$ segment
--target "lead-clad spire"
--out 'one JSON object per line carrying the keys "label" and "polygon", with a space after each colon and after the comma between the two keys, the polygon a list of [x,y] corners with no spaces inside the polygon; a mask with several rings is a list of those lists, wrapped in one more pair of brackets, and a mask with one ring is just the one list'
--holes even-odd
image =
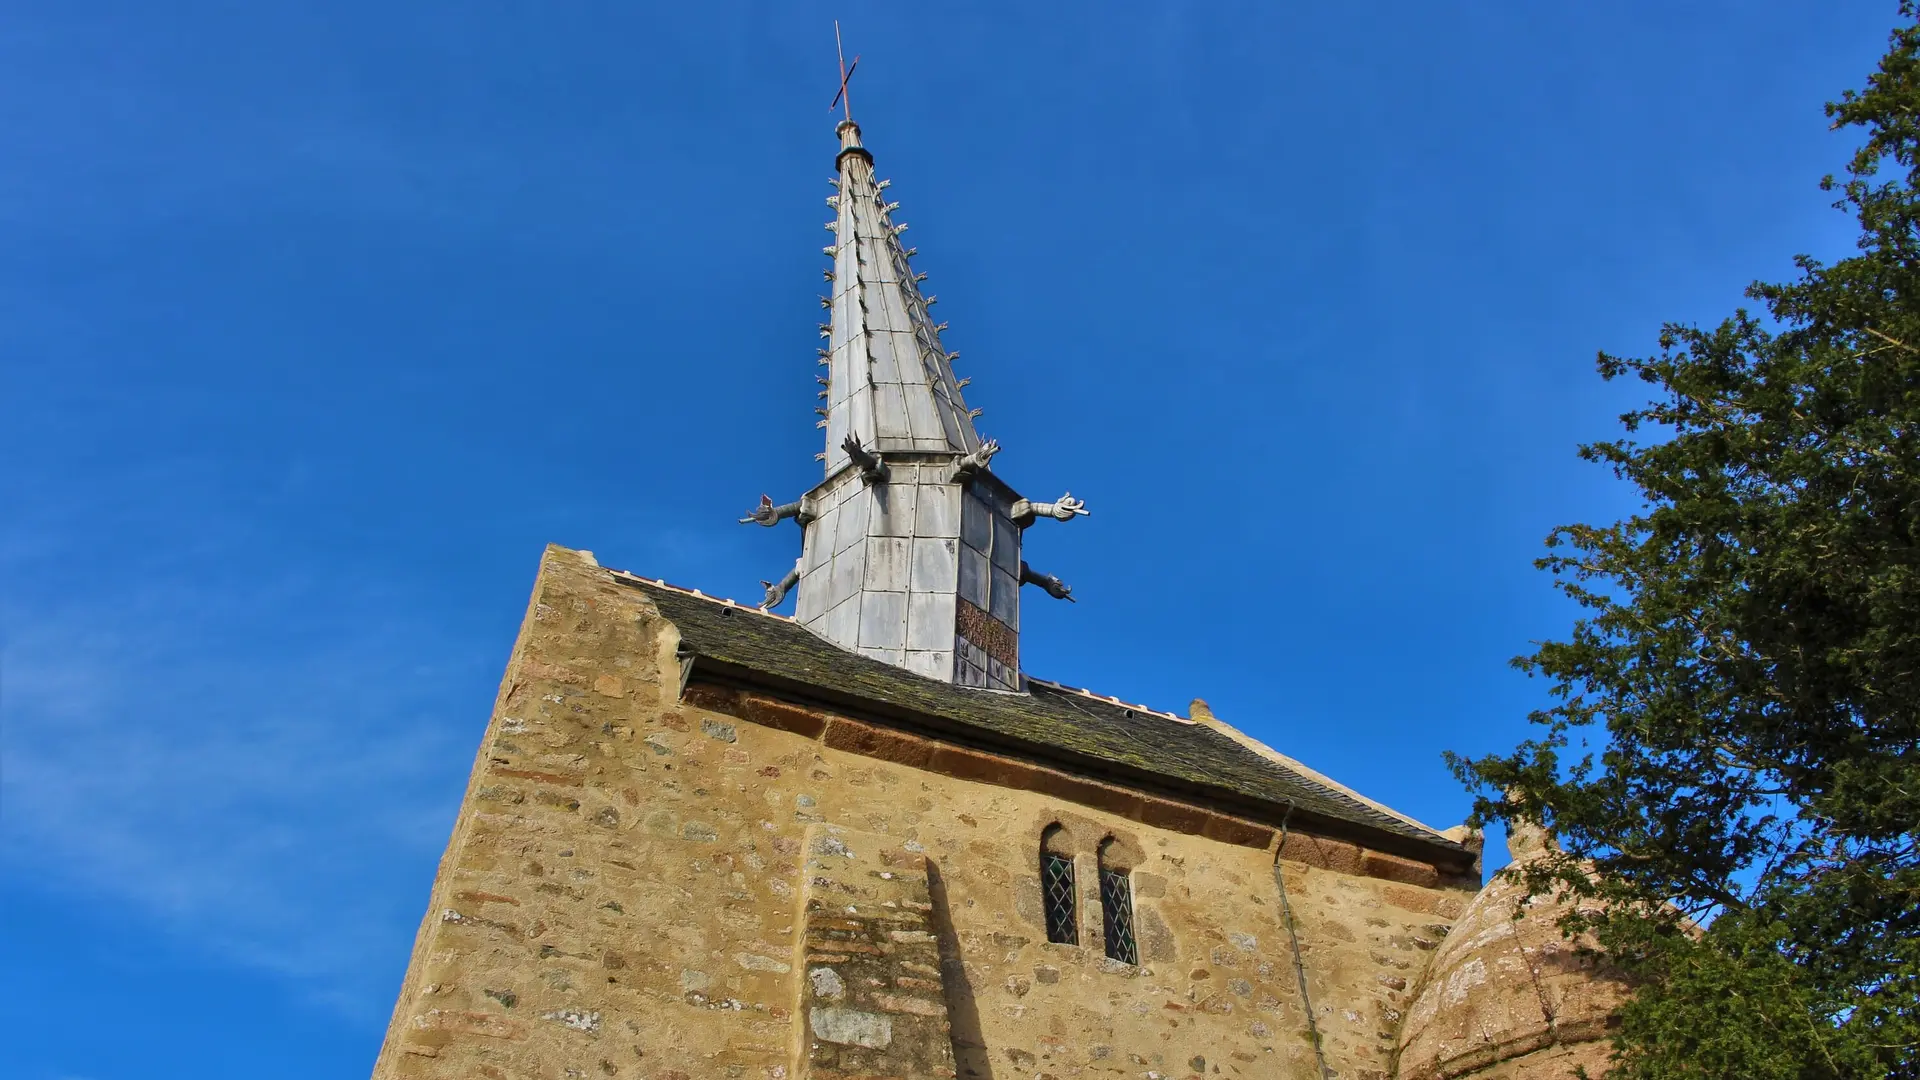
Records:
{"label": "lead-clad spire", "polygon": [[908,227],[892,220],[897,204],[885,200],[886,183],[875,180],[871,155],[861,146],[859,126],[847,119],[836,129],[841,142],[835,193],[827,199],[838,215],[828,226],[835,238],[826,250],[833,258],[830,323],[822,330],[827,339],[826,473],[831,474],[848,463],[847,438],[850,434],[869,450],[967,454],[980,449],[980,440],[939,336],[941,326],[934,324],[899,235]]}
{"label": "lead-clad spire", "polygon": [[1042,516],[1068,521],[1087,512],[1070,494],[1051,504],[1024,499],[990,470],[998,444],[980,439],[952,368],[919,283],[897,225],[857,126],[849,118],[840,125],[830,246],[830,321],[822,325],[820,427],[826,430],[825,480],[797,501],[777,506],[767,496],[743,521],[769,526],[791,517],[805,529],[803,554],[787,577],[767,584],[766,607],[777,606],[797,584],[796,620],[841,647],[947,682],[997,690],[1022,690],[1018,650],[1020,586],[1034,583],[1056,598],[1071,599],[1071,589],[1054,576],[1033,571],[1022,559],[1022,532]]}

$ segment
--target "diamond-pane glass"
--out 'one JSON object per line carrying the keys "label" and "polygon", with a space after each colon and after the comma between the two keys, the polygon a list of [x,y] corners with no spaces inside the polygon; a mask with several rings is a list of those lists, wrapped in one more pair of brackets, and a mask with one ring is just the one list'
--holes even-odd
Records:
{"label": "diamond-pane glass", "polygon": [[1132,920],[1130,880],[1126,871],[1100,869],[1101,898],[1104,918],[1106,957],[1131,965],[1138,964]]}
{"label": "diamond-pane glass", "polygon": [[1076,901],[1073,863],[1071,859],[1053,854],[1042,854],[1042,879],[1048,941],[1056,943],[1077,944]]}

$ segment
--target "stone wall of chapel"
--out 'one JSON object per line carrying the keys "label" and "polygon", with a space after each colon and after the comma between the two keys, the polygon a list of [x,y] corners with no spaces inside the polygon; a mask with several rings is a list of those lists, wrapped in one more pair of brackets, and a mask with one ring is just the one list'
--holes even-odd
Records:
{"label": "stone wall of chapel", "polygon": [[[898,764],[828,744],[835,718],[791,708],[778,724],[759,723],[714,695],[680,698],[676,632],[639,592],[572,552],[550,548],[418,939],[375,1077],[640,1077],[655,1080],[826,1075],[826,1064],[866,1053],[822,1054],[821,1032],[885,1055],[902,1049],[881,1040],[947,1032],[958,1076],[1314,1076],[1313,1047],[1269,846],[1156,827],[1050,794]],[[1392,860],[1297,833],[1288,838],[1283,866],[1314,1018],[1329,1065],[1342,1076],[1385,1080],[1406,991],[1470,891],[1367,875]],[[1079,870],[1081,946],[1047,943],[1038,875],[1040,834],[1056,821],[1070,833]],[[1103,957],[1093,852],[1110,835],[1130,856],[1140,965]],[[834,931],[826,885],[858,891],[900,874],[846,906],[849,928],[879,912],[874,931]],[[846,883],[805,869],[822,858],[821,837],[851,837]],[[921,920],[937,940],[939,979],[925,979],[918,945]],[[808,1022],[845,975],[871,984]],[[904,1054],[931,1072],[947,1068],[938,1054]]]}

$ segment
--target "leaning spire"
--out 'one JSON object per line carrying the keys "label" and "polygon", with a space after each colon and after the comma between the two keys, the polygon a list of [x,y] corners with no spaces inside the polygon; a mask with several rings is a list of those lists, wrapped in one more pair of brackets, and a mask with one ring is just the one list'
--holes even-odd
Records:
{"label": "leaning spire", "polygon": [[1034,584],[1056,598],[1071,599],[1071,589],[1053,575],[1036,572],[1022,559],[1023,530],[1044,516],[1065,522],[1088,512],[1071,494],[1050,503],[1024,499],[991,470],[998,443],[980,438],[974,424],[981,411],[968,408],[940,337],[946,324],[934,322],[903,233],[858,126],[848,117],[835,129],[839,140],[830,223],[828,321],[821,324],[819,428],[825,431],[824,480],[798,500],[778,506],[768,497],[741,522],[772,526],[791,518],[804,528],[803,553],[790,573],[767,586],[766,607],[776,606],[797,588],[795,620],[842,648],[943,681],[986,689],[1023,691],[1019,659],[1019,597],[1022,584]]}

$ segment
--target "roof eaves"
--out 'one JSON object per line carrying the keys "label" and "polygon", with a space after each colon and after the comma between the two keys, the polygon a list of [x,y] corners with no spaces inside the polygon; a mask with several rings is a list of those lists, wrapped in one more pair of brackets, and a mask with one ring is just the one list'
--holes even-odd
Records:
{"label": "roof eaves", "polygon": [[[1189,785],[1204,789],[1210,801],[1247,812],[1254,806],[1275,808],[1298,805],[1293,797],[1276,793],[1257,797],[1246,792],[1172,776],[1073,749],[979,727],[965,719],[930,713],[912,704],[872,698],[856,689],[843,689],[782,675],[697,647],[690,651],[701,669],[724,680],[759,685],[844,708],[984,744],[982,748],[1009,751],[1071,767],[1075,771],[1126,777],[1130,786],[1176,797]],[[1315,787],[1393,822],[1397,828],[1385,828],[1386,823],[1298,806],[1300,811],[1342,833],[1350,829],[1396,837],[1390,848],[1410,842],[1420,847],[1464,851],[1461,845],[1425,825],[1401,815],[1235,731],[1227,736],[1245,751],[1294,776],[1293,783]],[[805,629],[790,617],[626,571],[602,567],[616,580],[700,601],[716,608],[749,612],[789,626]],[[1027,677],[1044,692],[1082,700],[1096,707],[1117,709],[1203,729],[1212,725],[1052,681]],[[900,670],[896,677],[913,682],[929,682],[931,689],[953,691],[961,689]],[[842,660],[872,662],[848,652]],[[1033,695],[1008,692],[1003,696],[1019,698]],[[834,646],[808,634],[826,649]]]}

